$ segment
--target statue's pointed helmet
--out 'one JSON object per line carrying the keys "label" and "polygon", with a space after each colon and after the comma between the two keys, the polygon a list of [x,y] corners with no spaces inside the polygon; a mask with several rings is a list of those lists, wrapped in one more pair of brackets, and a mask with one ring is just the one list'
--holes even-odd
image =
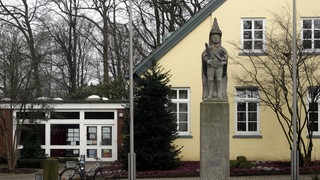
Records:
{"label": "statue's pointed helmet", "polygon": [[219,27],[217,20],[217,18],[214,18],[214,20],[210,33],[210,35],[215,34],[220,34],[218,35],[222,36],[222,32]]}

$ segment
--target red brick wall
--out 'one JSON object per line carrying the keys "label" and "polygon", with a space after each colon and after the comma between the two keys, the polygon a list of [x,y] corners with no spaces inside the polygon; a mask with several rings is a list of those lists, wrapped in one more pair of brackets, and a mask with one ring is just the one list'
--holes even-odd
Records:
{"label": "red brick wall", "polygon": [[[12,110],[6,109],[0,109],[0,155],[1,157],[5,157],[6,156],[6,152],[3,140],[4,137],[7,137],[9,142],[12,142],[12,125],[13,127],[12,120]],[[5,133],[7,134],[4,134]]]}

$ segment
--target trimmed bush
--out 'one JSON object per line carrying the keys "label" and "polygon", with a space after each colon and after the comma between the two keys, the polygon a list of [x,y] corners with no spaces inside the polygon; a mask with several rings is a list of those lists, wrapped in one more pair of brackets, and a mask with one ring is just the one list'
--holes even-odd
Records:
{"label": "trimmed bush", "polygon": [[236,160],[230,160],[230,168],[240,167],[239,166],[240,162]]}
{"label": "trimmed bush", "polygon": [[61,163],[66,163],[68,161],[74,161],[78,162],[78,158],[76,157],[58,157],[58,162]]}
{"label": "trimmed bush", "polygon": [[247,162],[247,158],[244,156],[237,156],[237,161],[242,162]]}
{"label": "trimmed bush", "polygon": [[249,168],[254,167],[254,164],[250,163],[252,162],[246,161],[241,161],[243,162],[239,162],[239,168]]}
{"label": "trimmed bush", "polygon": [[19,159],[17,165],[19,166],[17,167],[24,168],[43,168],[44,159]]}

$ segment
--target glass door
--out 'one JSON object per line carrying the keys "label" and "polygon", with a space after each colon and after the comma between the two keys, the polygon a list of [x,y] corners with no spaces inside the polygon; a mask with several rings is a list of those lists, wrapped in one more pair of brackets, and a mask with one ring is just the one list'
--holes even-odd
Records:
{"label": "glass door", "polygon": [[111,161],[116,160],[116,152],[117,144],[116,146],[117,139],[115,133],[113,129],[114,126],[108,125],[89,125],[87,126],[86,127],[86,156],[87,160],[92,161],[93,161],[95,157],[98,157],[105,161]]}

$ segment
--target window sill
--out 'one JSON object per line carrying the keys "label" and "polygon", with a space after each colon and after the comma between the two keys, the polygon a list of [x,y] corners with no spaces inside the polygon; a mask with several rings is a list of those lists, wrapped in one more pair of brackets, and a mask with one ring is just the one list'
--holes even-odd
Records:
{"label": "window sill", "polygon": [[318,50],[309,50],[311,51],[306,50],[301,53],[304,55],[312,55],[316,56],[320,55],[320,51]]}
{"label": "window sill", "polygon": [[257,52],[255,52],[251,51],[253,52],[247,51],[249,52],[243,51],[242,51],[237,54],[240,56],[267,56],[267,53],[263,51]]}
{"label": "window sill", "polygon": [[190,134],[179,134],[178,133],[177,138],[182,139],[191,139],[194,137]]}
{"label": "window sill", "polygon": [[[314,139],[320,139],[320,134],[313,134],[312,137]],[[307,134],[307,138],[310,138],[309,134],[308,136]]]}
{"label": "window sill", "polygon": [[250,139],[255,138],[262,138],[262,135],[257,135],[259,134],[255,135],[248,135],[240,134],[242,135],[236,134],[238,135],[233,135],[233,138],[240,138],[238,139],[242,138],[246,139],[246,138]]}

